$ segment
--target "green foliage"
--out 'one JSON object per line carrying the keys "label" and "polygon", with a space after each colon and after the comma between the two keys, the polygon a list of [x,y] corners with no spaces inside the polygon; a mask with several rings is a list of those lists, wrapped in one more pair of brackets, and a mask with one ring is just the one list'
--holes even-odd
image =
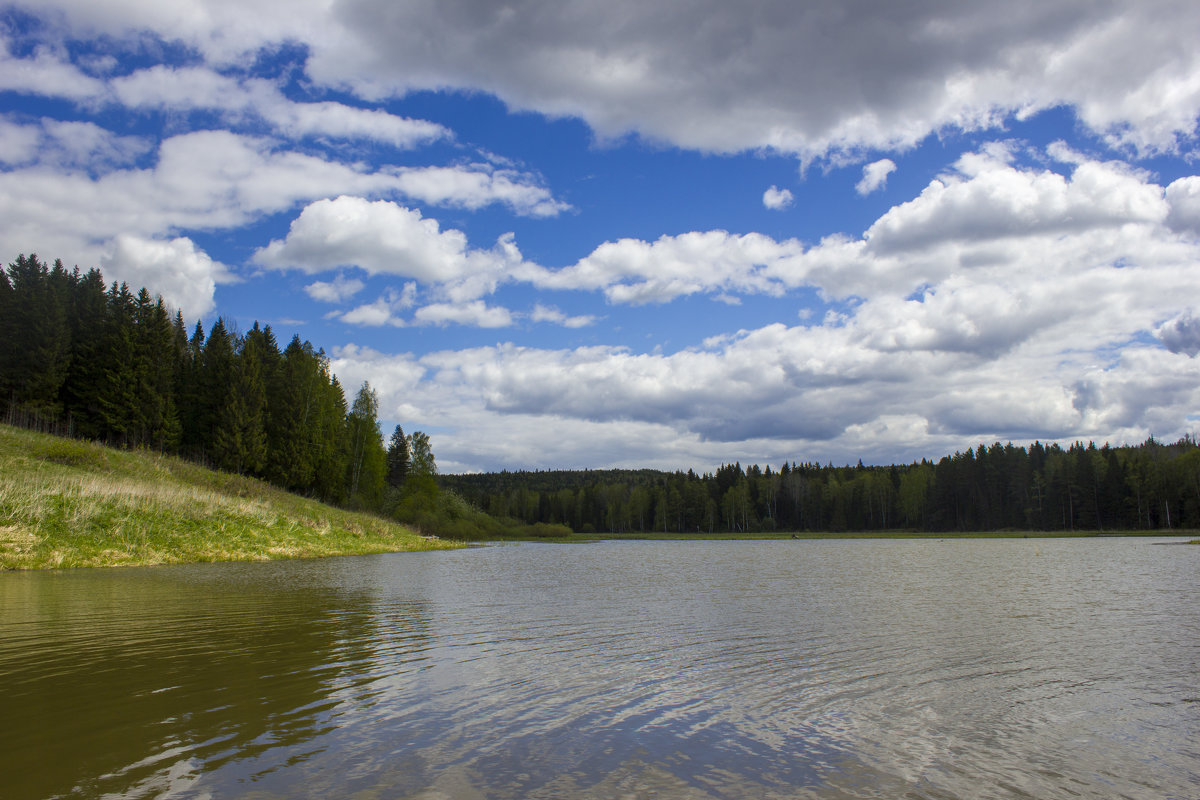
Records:
{"label": "green foliage", "polygon": [[378,421],[378,396],[368,383],[364,382],[346,419],[349,446],[347,483],[351,502],[362,507],[377,509],[382,505],[387,465],[387,454],[384,449]]}

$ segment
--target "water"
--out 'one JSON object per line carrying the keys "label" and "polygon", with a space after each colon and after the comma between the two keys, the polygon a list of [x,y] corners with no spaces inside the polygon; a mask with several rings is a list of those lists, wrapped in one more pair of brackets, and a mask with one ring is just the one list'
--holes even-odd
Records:
{"label": "water", "polygon": [[0,575],[0,797],[357,798],[1196,798],[1200,791],[1200,547],[1159,546],[1142,539],[1079,540],[624,542],[566,546],[537,544],[332,560]]}

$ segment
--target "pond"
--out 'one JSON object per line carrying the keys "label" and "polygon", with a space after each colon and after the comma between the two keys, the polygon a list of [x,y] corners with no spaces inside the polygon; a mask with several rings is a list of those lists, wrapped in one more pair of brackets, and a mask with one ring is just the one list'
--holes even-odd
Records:
{"label": "pond", "polygon": [[529,544],[328,560],[0,574],[0,678],[3,682],[0,769],[3,797],[324,798],[1154,798],[1195,797],[1200,785],[1200,548],[1115,539],[1043,539],[612,542],[582,545]]}

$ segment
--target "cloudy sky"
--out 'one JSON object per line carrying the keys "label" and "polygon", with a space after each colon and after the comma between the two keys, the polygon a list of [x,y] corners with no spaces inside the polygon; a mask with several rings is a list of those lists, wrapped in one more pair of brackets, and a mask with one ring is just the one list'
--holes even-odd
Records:
{"label": "cloudy sky", "polygon": [[1200,47],[1200,7],[1191,0],[1011,0],[1007,3],[726,0],[20,0],[0,7],[0,259],[31,251],[160,293],[190,320],[270,323],[283,345],[295,334],[323,348],[349,391],[367,380],[380,391],[382,423],[429,431],[442,471],[633,466],[710,470],[722,463],[887,463],[937,457],[983,442],[1172,440],[1200,428]]}

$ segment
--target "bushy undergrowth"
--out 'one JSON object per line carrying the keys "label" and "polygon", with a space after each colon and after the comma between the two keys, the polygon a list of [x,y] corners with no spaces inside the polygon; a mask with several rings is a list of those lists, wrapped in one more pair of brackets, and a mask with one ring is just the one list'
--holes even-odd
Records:
{"label": "bushy undergrowth", "polygon": [[390,516],[422,532],[445,538],[468,541],[539,538],[564,538],[573,535],[569,526],[543,523],[529,524],[513,519],[498,519],[487,514],[471,504],[456,492],[440,489],[433,485],[406,492],[394,492],[389,498],[388,512]]}

